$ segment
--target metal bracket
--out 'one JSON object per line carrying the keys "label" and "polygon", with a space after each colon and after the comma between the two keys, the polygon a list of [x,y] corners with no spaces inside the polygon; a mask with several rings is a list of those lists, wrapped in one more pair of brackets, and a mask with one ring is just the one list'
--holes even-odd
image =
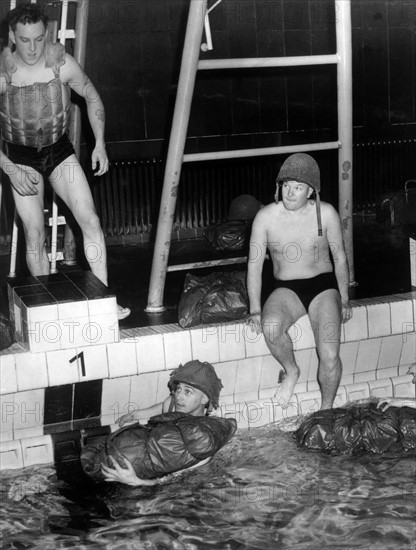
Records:
{"label": "metal bracket", "polygon": [[212,7],[208,9],[205,16],[204,23],[206,39],[206,42],[201,44],[201,50],[205,52],[208,51],[213,50],[213,47],[212,38],[209,20],[209,13],[223,1],[221,0],[217,0]]}

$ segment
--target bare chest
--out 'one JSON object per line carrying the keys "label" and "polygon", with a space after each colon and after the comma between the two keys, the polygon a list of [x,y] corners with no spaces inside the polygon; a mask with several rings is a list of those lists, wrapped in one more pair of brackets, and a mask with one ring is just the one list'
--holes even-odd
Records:
{"label": "bare chest", "polygon": [[327,256],[329,252],[325,229],[322,237],[318,236],[317,222],[315,209],[311,208],[309,211],[299,216],[293,216],[277,215],[268,228],[267,235],[267,245],[272,258],[279,263],[284,259],[285,261],[308,264],[320,263],[323,257]]}
{"label": "bare chest", "polygon": [[41,67],[35,71],[33,70],[18,69],[12,74],[11,84],[17,87],[22,87],[31,86],[35,84],[42,83],[47,83],[55,79],[55,74],[51,68]]}

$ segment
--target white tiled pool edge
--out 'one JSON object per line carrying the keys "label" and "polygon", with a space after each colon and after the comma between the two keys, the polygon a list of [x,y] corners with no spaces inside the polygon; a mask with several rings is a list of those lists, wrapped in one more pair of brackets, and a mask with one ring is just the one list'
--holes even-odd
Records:
{"label": "white tiled pool edge", "polygon": [[[43,408],[45,387],[102,379],[101,424],[114,427],[114,421],[134,404],[144,408],[166,397],[169,372],[179,364],[194,359],[212,362],[224,385],[218,414],[236,418],[240,428],[255,428],[288,416],[318,410],[320,403],[320,394],[316,378],[317,358],[309,322],[305,315],[291,330],[297,360],[301,368],[301,375],[290,407],[284,411],[271,400],[281,367],[271,356],[262,336],[257,336],[242,322],[206,326],[183,330],[176,324],[121,331],[121,341],[109,344],[32,354],[17,346],[0,355],[1,391],[1,424],[0,469],[21,468],[36,464],[53,462],[52,436],[43,434]],[[416,289],[408,293],[370,299],[353,301],[353,319],[342,327],[341,357],[343,362],[343,373],[335,404],[339,406],[351,400],[373,396],[397,395],[415,397],[410,375],[404,376],[416,357]],[[84,351],[85,368],[81,369],[80,361],[70,361]]]}

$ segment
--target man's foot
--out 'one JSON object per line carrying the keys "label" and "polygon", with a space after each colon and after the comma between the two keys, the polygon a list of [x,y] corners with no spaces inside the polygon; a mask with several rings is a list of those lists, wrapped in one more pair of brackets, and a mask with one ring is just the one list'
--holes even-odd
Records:
{"label": "man's foot", "polygon": [[299,374],[295,372],[291,373],[286,373],[282,383],[278,385],[277,389],[274,396],[276,402],[284,408],[286,408],[289,406],[291,397],[292,397],[296,383],[299,377]]}
{"label": "man's foot", "polygon": [[117,305],[117,312],[118,320],[122,320],[126,318],[130,315],[131,311],[130,308],[126,307],[123,307],[119,305]]}

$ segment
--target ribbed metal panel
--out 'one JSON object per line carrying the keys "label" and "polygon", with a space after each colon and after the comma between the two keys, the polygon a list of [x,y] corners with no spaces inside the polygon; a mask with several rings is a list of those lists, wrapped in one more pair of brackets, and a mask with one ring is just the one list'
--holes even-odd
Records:
{"label": "ribbed metal panel", "polygon": [[370,140],[358,143],[354,147],[354,209],[358,210],[375,207],[376,201],[386,192],[403,189],[405,181],[416,177],[416,139],[411,139],[392,139],[388,140]]}
{"label": "ribbed metal panel", "polygon": [[[174,225],[176,231],[201,228],[225,220],[232,199],[241,194],[252,194],[265,204],[273,200],[275,180],[282,158],[272,157],[186,163],[182,167]],[[162,159],[129,160],[112,162],[108,173],[99,179],[92,182],[95,203],[105,234],[109,236],[130,235],[149,233],[157,220],[164,168]],[[416,139],[381,139],[364,141],[354,144],[354,212],[374,208],[377,201],[384,193],[402,189],[406,180],[416,178]],[[9,241],[11,231],[13,204],[8,182],[4,182],[0,221],[0,243]],[[337,177],[336,170],[332,174],[332,164],[323,161],[322,166],[323,193],[329,189],[328,184],[333,184]],[[336,205],[336,197],[331,197],[331,202]],[[333,151],[321,155],[333,155]]]}
{"label": "ribbed metal panel", "polygon": [[[241,194],[252,194],[265,204],[273,200],[275,180],[281,159],[267,157],[260,159],[249,158],[236,161],[200,162],[183,164],[174,223],[174,230],[202,228],[226,219],[229,206],[233,198]],[[163,176],[163,167],[160,159],[121,161],[112,163],[109,171],[94,188],[95,201],[106,235],[114,235],[148,233],[156,221]],[[358,211],[374,207],[378,198],[388,191],[401,189],[407,179],[416,177],[416,140],[402,140],[369,140],[354,144],[354,210]],[[323,187],[325,192],[326,183],[333,182],[337,175],[330,173],[322,173]]]}

